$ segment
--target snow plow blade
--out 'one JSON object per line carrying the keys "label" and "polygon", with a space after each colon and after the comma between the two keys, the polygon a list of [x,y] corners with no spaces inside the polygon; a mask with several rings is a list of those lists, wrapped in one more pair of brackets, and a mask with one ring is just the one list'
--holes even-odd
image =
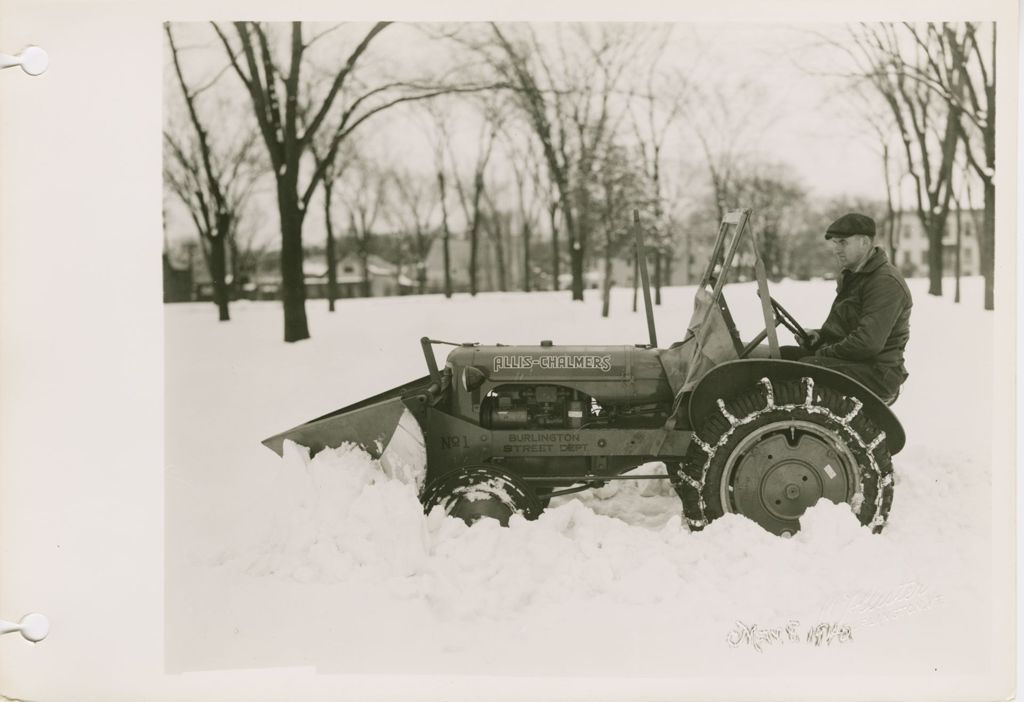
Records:
{"label": "snow plow blade", "polygon": [[399,455],[405,460],[425,454],[422,430],[417,415],[421,415],[428,401],[431,378],[427,376],[335,411],[263,440],[263,444],[282,457],[284,441],[289,440],[309,448],[311,457],[325,448],[335,448],[347,442],[356,443],[376,459]]}

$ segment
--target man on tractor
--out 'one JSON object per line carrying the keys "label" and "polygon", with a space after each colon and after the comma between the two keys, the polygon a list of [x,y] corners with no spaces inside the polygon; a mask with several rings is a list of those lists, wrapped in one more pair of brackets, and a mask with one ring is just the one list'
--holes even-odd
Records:
{"label": "man on tractor", "polygon": [[884,250],[874,245],[876,229],[874,220],[864,214],[848,213],[834,221],[825,233],[842,268],[837,288],[837,295],[824,325],[819,330],[809,330],[800,347],[782,347],[783,358],[829,367],[862,383],[888,404],[894,403],[901,386],[908,376],[904,363],[904,352],[909,336],[909,321],[912,305],[912,297],[903,277],[889,261]]}

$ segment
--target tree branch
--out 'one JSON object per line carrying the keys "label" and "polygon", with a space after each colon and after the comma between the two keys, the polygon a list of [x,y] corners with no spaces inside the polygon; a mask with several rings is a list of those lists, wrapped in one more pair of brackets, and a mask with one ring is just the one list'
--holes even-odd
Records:
{"label": "tree branch", "polygon": [[330,110],[334,101],[346,79],[353,69],[356,63],[369,46],[373,39],[388,26],[391,22],[378,22],[369,31],[349,56],[345,64],[335,77],[328,93],[309,126],[299,140],[303,146],[309,143],[323,122]]}

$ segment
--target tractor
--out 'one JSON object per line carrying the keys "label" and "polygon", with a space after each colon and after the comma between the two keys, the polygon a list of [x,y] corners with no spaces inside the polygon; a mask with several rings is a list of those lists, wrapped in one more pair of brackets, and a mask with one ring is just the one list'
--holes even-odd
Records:
{"label": "tractor", "polygon": [[[285,439],[307,447],[312,453],[350,441],[366,449],[387,471],[417,443],[427,465],[417,488],[426,511],[437,507],[470,523],[485,517],[507,524],[513,514],[535,519],[554,497],[580,492],[616,480],[669,479],[681,500],[684,522],[695,532],[728,512],[744,515],[775,535],[790,536],[799,530],[801,514],[821,498],[848,504],[861,523],[877,533],[884,527],[893,499],[892,456],[904,448],[905,432],[887,404],[859,382],[828,368],[781,359],[777,328],[781,324],[801,340],[807,333],[770,294],[758,237],[747,209],[730,211],[722,218],[710,259],[695,292],[693,313],[683,340],[658,348],[638,214],[633,217],[650,343],[621,346],[507,345],[456,344],[440,369],[434,355],[435,340],[420,339],[428,371],[425,376],[270,437],[262,443],[281,455]],[[739,335],[723,291],[743,243],[747,243],[765,328],[746,344]],[[635,468],[663,461],[666,474],[637,475]]]}

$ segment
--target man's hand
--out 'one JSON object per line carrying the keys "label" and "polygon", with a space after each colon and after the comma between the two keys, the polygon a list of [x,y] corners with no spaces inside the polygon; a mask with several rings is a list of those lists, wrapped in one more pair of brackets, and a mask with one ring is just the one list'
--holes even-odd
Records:
{"label": "man's hand", "polygon": [[806,332],[806,336],[800,339],[800,345],[809,350],[813,350],[819,343],[821,338],[819,330],[807,329]]}

